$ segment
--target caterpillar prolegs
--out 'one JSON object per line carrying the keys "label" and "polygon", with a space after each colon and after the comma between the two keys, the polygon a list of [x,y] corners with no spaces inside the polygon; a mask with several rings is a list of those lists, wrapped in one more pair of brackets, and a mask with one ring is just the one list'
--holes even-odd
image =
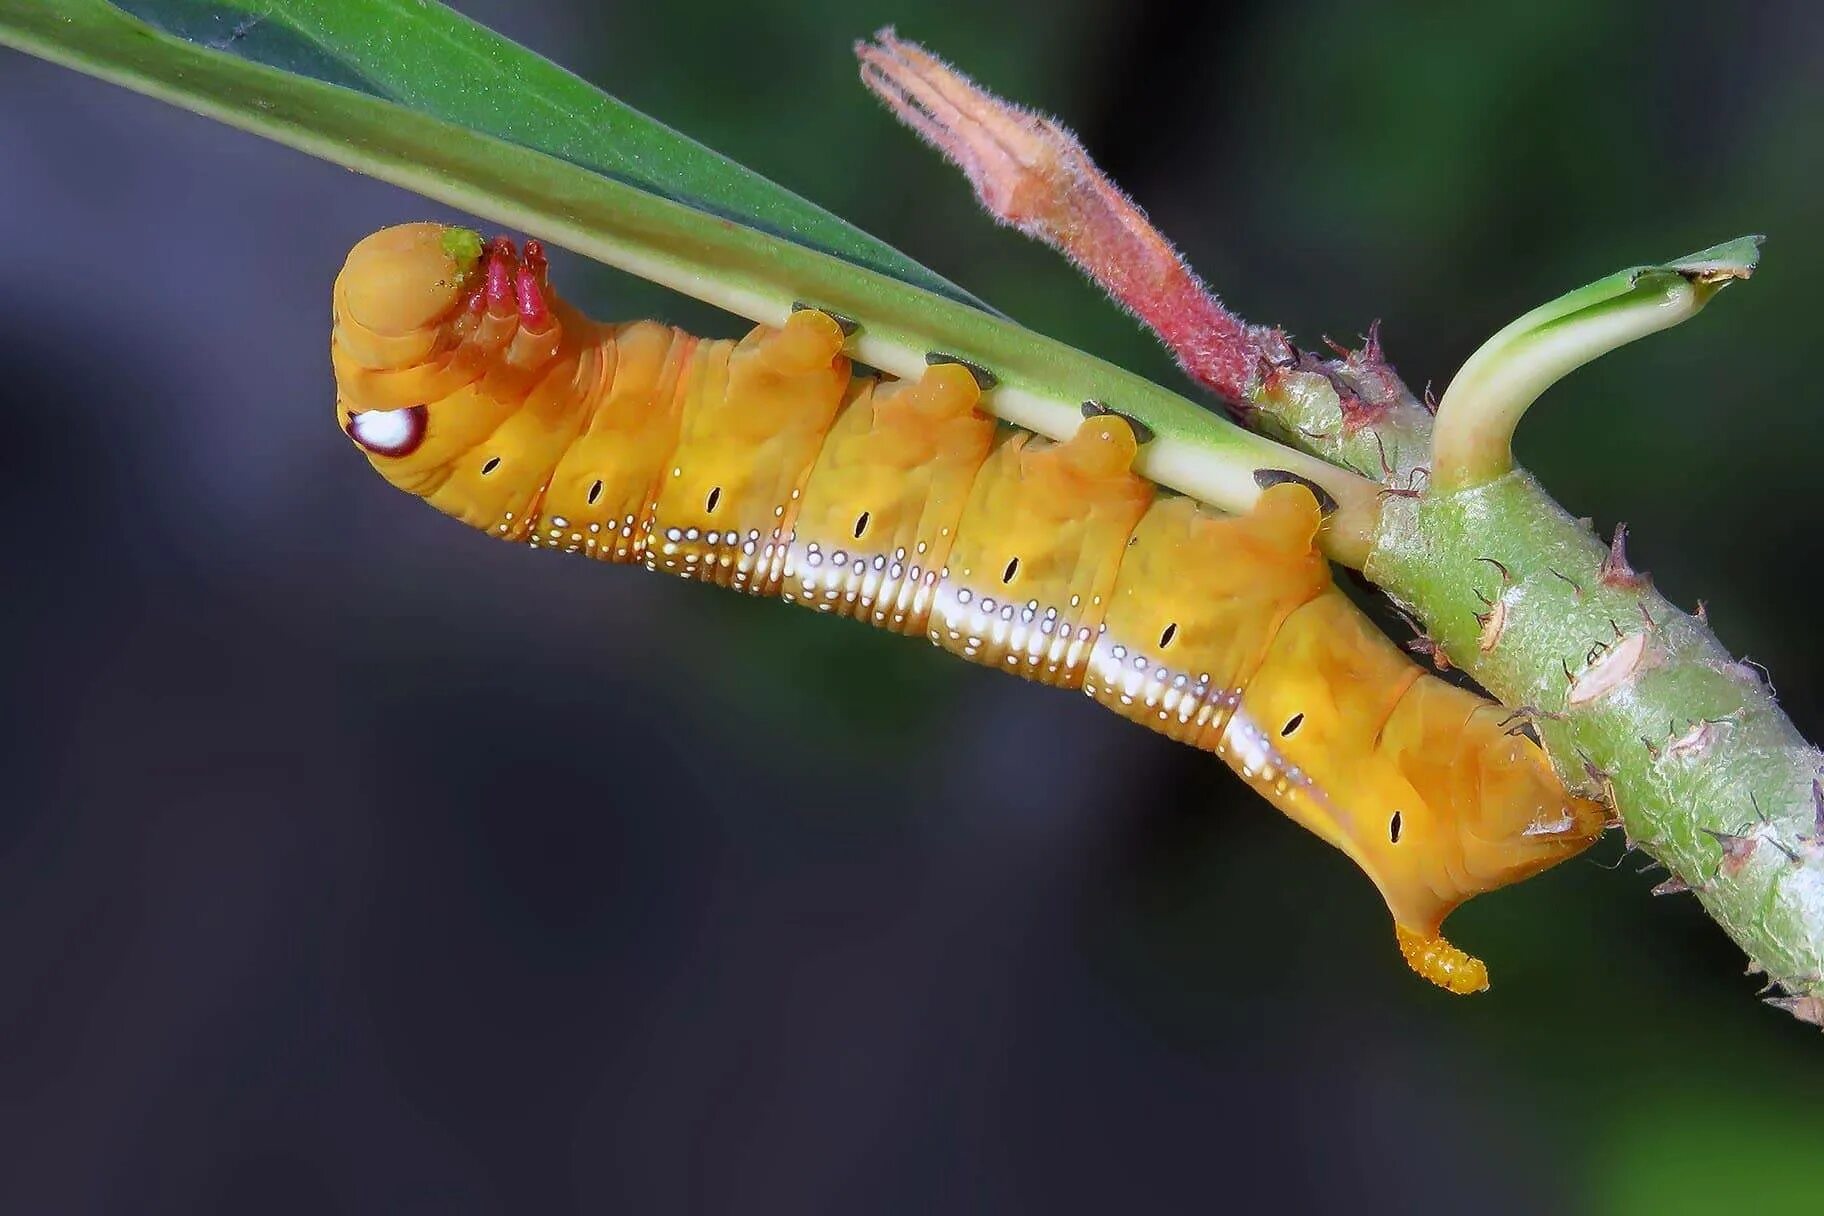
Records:
{"label": "caterpillar prolegs", "polygon": [[1120,415],[1091,409],[1074,437],[1058,444],[1001,427],[977,407],[989,377],[964,362],[938,360],[915,382],[854,375],[842,351],[849,326],[812,308],[737,341],[702,340],[650,321],[611,326],[586,319],[550,292],[541,251],[430,223],[379,231],[356,245],[335,284],[333,352],[340,424],[386,480],[475,527],[506,539],[651,568],[846,615],[929,640],[965,659],[1087,694],[1124,717],[1220,756],[1275,806],[1349,855],[1376,883],[1392,913],[1403,957],[1425,978],[1460,994],[1486,987],[1485,966],[1441,937],[1442,920],[1465,899],[1536,873],[1586,847],[1602,829],[1601,807],[1568,794],[1534,741],[1509,731],[1498,706],[1427,674],[1381,634],[1335,586],[1314,541],[1322,516],[1311,490],[1295,481],[1269,487],[1246,516],[1223,516],[1133,474],[1136,432]]}

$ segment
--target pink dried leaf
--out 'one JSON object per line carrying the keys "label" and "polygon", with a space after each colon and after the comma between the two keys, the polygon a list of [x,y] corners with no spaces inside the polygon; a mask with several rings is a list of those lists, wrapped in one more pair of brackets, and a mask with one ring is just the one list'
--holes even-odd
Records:
{"label": "pink dried leaf", "polygon": [[1247,325],[1222,305],[1134,203],[1098,170],[1075,137],[1057,122],[994,96],[931,54],[885,29],[870,43],[857,43],[863,81],[901,121],[965,172],[983,206],[997,220],[1060,251],[1156,333],[1192,378],[1232,403],[1245,402],[1263,358],[1273,363],[1289,357],[1289,347],[1275,329]]}

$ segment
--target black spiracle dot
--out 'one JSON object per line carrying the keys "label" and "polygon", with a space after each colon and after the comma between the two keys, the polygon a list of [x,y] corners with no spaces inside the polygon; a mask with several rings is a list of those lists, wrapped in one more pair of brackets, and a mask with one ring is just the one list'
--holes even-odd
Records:
{"label": "black spiracle dot", "polygon": [[1402,814],[1397,809],[1392,815],[1389,827],[1390,842],[1396,844],[1400,841],[1402,829]]}
{"label": "black spiracle dot", "polygon": [[501,463],[501,458],[497,457],[490,457],[483,465],[480,471],[483,476],[491,474],[498,468]]}
{"label": "black spiracle dot", "polygon": [[714,512],[719,502],[721,494],[721,487],[717,486],[711,489],[706,497],[705,510],[706,514]]}
{"label": "black spiracle dot", "polygon": [[1168,647],[1175,636],[1177,625],[1173,622],[1168,624],[1162,632],[1160,636],[1158,645],[1162,649]]}
{"label": "black spiracle dot", "polygon": [[1010,584],[1017,575],[1019,564],[1019,559],[1016,555],[1008,563],[1003,573],[1001,581],[1005,584]]}
{"label": "black spiracle dot", "polygon": [[604,488],[604,483],[600,480],[595,480],[591,486],[587,495],[587,501],[588,505],[595,505],[599,500]]}
{"label": "black spiracle dot", "polygon": [[1304,721],[1304,714],[1300,712],[1294,714],[1281,729],[1280,734],[1282,738],[1290,736],[1297,731]]}
{"label": "black spiracle dot", "polygon": [[870,513],[867,511],[862,511],[855,522],[853,534],[856,539],[861,538],[866,530],[870,519]]}

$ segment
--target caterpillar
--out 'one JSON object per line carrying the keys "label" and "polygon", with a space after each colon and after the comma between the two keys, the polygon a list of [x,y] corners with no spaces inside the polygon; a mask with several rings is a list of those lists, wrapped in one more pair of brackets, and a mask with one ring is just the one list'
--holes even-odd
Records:
{"label": "caterpillar", "polygon": [[1297,478],[1268,484],[1249,513],[1231,517],[1159,489],[1130,469],[1144,433],[1094,402],[1073,437],[1058,443],[1000,425],[977,406],[995,382],[989,371],[937,353],[916,381],[855,374],[842,352],[853,323],[811,307],[737,341],[700,339],[653,321],[606,325],[586,318],[551,291],[542,248],[424,222],[385,229],[356,244],[335,282],[332,345],[338,423],[386,481],[473,527],[505,539],[772,596],[928,640],[960,657],[1047,684],[1080,690],[1123,717],[1221,757],[1274,806],[1349,856],[1376,884],[1392,916],[1401,955],[1419,975],[1457,994],[1486,988],[1486,965],[1442,937],[1443,920],[1466,899],[1537,873],[1589,846],[1605,825],[1602,806],[1569,793],[1534,740],[1510,730],[1498,705],[1427,673],[1389,640],[1337,588],[1315,541],[1324,514],[1317,496]]}

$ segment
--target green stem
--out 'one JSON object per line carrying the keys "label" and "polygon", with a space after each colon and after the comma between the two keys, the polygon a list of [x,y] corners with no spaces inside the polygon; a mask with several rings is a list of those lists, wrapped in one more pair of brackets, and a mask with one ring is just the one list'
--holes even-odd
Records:
{"label": "green stem", "polygon": [[1446,655],[1506,704],[1534,709],[1539,734],[1565,777],[1611,800],[1631,841],[1670,871],[1661,893],[1691,892],[1782,993],[1771,1001],[1809,1021],[1824,1019],[1824,805],[1817,790],[1824,756],[1796,731],[1758,670],[1731,657],[1704,622],[1670,603],[1628,566],[1623,549],[1606,545],[1512,462],[1507,441],[1520,414],[1553,380],[1613,346],[1692,315],[1719,287],[1753,269],[1756,241],[1746,238],[1667,265],[1620,272],[1529,313],[1478,351],[1446,395],[1436,420],[1438,477],[1419,462],[1431,438],[1431,419],[1422,409],[1394,408],[1356,428],[1321,425],[1326,408],[1343,417],[1331,376],[1291,372],[1260,397],[1263,420],[1314,454],[1360,466],[1366,451],[1394,452],[1385,480],[1425,491],[1390,495],[1364,572],[1416,618]]}
{"label": "green stem", "polygon": [[1366,573],[1416,616],[1445,653],[1505,703],[1535,708],[1540,736],[1568,780],[1584,784],[1612,800],[1630,840],[1671,871],[1674,890],[1689,888],[1756,965],[1795,996],[1824,996],[1824,853],[1813,783],[1824,769],[1824,756],[1799,735],[1758,670],[1729,656],[1706,624],[1666,601],[1520,469],[1467,489],[1390,501]]}

